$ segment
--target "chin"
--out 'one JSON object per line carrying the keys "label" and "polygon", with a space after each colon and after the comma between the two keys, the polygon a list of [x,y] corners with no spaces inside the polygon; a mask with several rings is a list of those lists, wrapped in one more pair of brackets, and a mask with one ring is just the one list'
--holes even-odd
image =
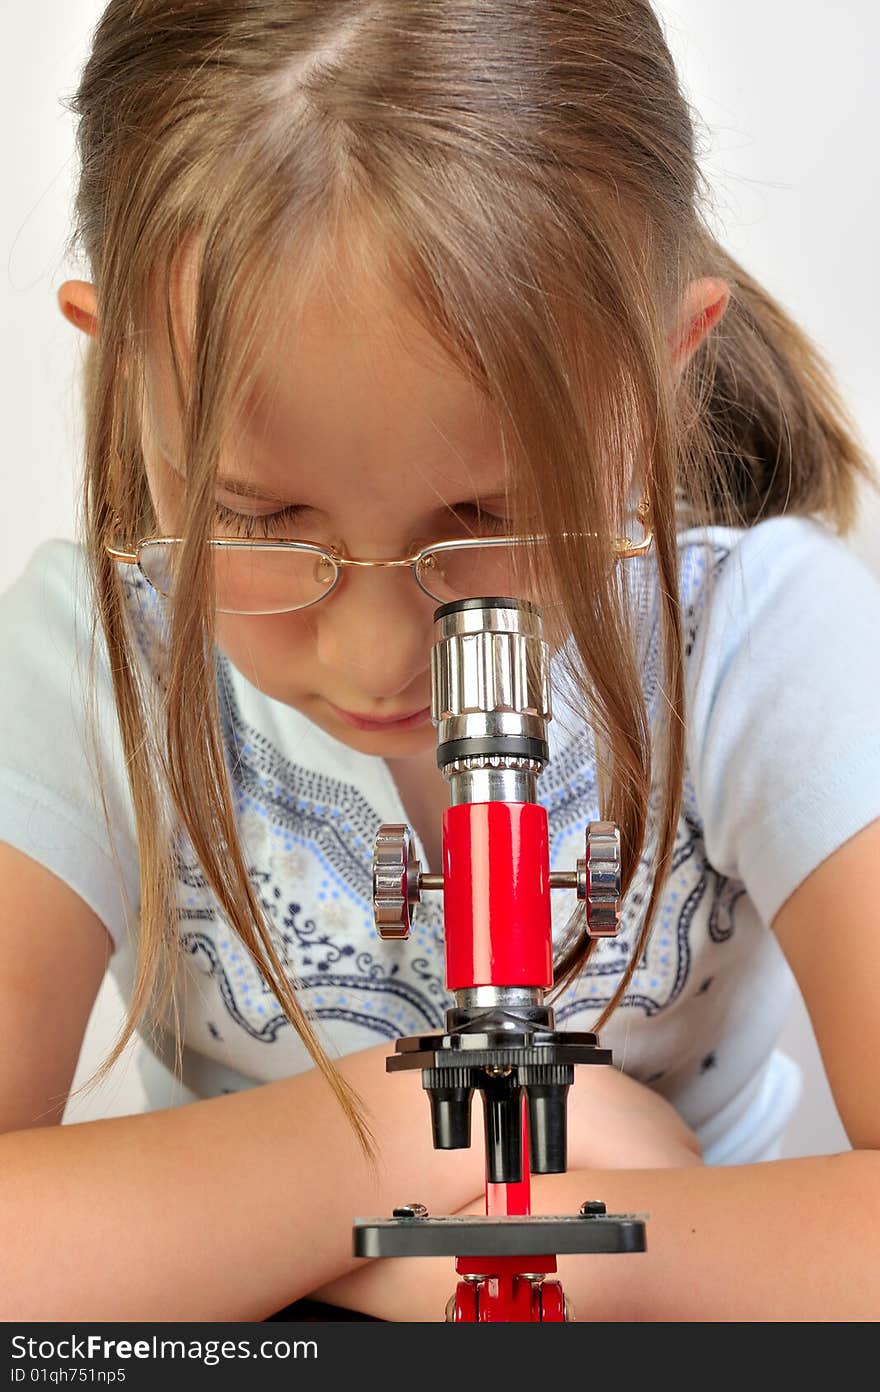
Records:
{"label": "chin", "polygon": [[340,724],[339,728],[329,731],[343,742],[365,753],[394,758],[421,755],[436,747],[436,732],[433,726],[429,726],[427,730],[421,729],[391,733],[377,731],[373,732],[362,731]]}

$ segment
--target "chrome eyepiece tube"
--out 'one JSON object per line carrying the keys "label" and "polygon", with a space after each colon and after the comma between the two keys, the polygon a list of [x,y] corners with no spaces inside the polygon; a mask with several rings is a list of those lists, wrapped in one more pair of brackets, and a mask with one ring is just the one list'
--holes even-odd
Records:
{"label": "chrome eyepiece tube", "polygon": [[549,760],[547,725],[552,717],[549,672],[549,650],[544,638],[540,609],[526,601],[494,597],[469,599],[442,606],[435,613],[435,638],[431,653],[432,713],[438,736],[437,764],[450,784],[452,806],[467,802],[537,802],[536,780]]}

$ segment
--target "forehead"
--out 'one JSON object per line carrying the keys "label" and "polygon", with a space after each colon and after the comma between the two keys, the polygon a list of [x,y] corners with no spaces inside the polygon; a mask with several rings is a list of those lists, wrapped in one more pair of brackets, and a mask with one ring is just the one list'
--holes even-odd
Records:
{"label": "forehead", "polygon": [[[329,263],[304,295],[292,285],[288,312],[282,302],[267,332],[272,347],[232,427],[239,445],[263,466],[303,459],[323,463],[331,469],[342,460],[355,460],[375,477],[386,458],[427,472],[435,483],[474,485],[498,481],[501,446],[499,423],[489,401],[410,311],[406,303],[363,264],[336,272]],[[172,315],[183,366],[187,369],[198,265],[197,252],[190,246],[182,251],[172,272]],[[166,435],[173,426],[171,360],[154,353],[149,368],[151,397]]]}

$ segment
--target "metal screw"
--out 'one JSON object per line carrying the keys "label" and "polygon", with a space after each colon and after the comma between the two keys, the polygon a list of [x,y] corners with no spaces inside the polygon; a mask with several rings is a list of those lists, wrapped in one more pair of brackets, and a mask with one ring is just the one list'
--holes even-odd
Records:
{"label": "metal screw", "polygon": [[583,1203],[580,1208],[580,1215],[584,1217],[602,1215],[606,1214],[606,1206],[604,1202],[596,1200],[590,1200]]}
{"label": "metal screw", "polygon": [[428,1216],[428,1211],[425,1205],[417,1202],[398,1206],[393,1209],[392,1216],[396,1218],[424,1218]]}

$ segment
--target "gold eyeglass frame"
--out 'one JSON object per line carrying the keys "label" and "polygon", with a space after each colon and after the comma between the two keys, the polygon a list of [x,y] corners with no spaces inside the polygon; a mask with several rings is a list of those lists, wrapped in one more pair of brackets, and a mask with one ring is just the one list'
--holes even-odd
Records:
{"label": "gold eyeglass frame", "polygon": [[[407,557],[388,560],[377,560],[343,557],[334,549],[299,540],[268,538],[264,540],[245,538],[208,538],[212,547],[257,550],[280,550],[290,548],[323,556],[335,567],[335,575],[329,588],[310,602],[272,613],[297,612],[324,601],[337,589],[341,581],[344,567],[409,567],[420,590],[439,605],[445,602],[431,593],[422,582],[418,573],[418,567],[425,557],[439,551],[514,544],[526,544],[548,541],[546,536],[489,536],[436,542]],[[643,540],[637,543],[627,537],[615,538],[613,545],[618,560],[645,556],[652,546],[654,534],[650,522],[649,504],[643,496],[636,509],[636,515],[645,533]],[[147,584],[156,589],[141,566],[140,555],[143,546],[170,543],[183,544],[181,537],[153,537],[140,540],[134,552],[121,549],[108,542],[104,548],[113,561],[128,565],[136,565]],[[599,537],[595,532],[563,532],[563,536]],[[247,617],[249,611],[218,610]]]}

